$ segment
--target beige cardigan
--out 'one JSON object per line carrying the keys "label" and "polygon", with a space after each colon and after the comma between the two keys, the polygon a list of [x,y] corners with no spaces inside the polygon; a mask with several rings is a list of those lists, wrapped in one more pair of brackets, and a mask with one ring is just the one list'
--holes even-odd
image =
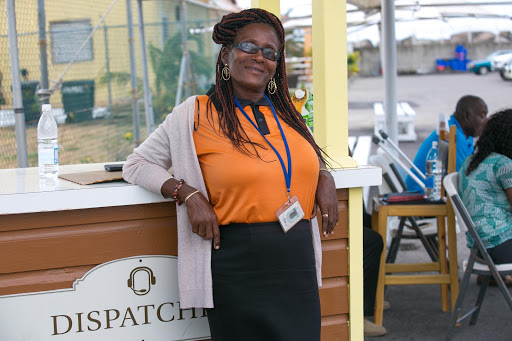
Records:
{"label": "beige cardigan", "polygon": [[[184,179],[187,184],[197,189],[208,199],[207,193],[196,152],[193,138],[195,105],[195,95],[177,107],[167,116],[165,120],[128,158],[123,168],[123,176],[126,181],[139,185],[153,192],[161,194],[161,186],[173,176],[168,171],[172,166],[175,178]],[[178,246],[178,276],[180,299],[180,308],[185,309],[194,307],[212,308],[213,304],[211,265],[211,240],[205,240],[192,232],[188,218],[186,205],[177,206]],[[313,239],[318,285],[321,286],[321,252],[320,237],[317,219],[313,218],[310,223]]]}

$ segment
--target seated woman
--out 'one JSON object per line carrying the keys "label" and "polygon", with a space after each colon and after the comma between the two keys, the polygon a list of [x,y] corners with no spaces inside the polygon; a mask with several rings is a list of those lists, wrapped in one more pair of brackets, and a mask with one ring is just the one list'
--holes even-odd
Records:
{"label": "seated woman", "polygon": [[[476,145],[476,152],[465,160],[461,166],[459,174],[459,190],[462,200],[473,220],[479,235],[485,247],[496,264],[512,263],[512,109],[507,109],[491,116],[486,125]],[[473,241],[467,232],[468,247],[472,247]],[[507,278],[507,282],[511,279]]]}

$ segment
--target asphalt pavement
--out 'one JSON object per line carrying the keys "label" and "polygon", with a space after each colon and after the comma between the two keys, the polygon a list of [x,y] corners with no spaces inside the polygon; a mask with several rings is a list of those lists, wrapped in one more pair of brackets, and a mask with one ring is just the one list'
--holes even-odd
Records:
{"label": "asphalt pavement", "polygon": [[[453,113],[457,100],[462,96],[468,94],[479,96],[487,103],[490,114],[505,108],[512,108],[512,82],[504,82],[497,73],[480,76],[468,73],[447,73],[447,74],[399,76],[397,80],[397,100],[408,102],[417,113],[415,128],[418,139],[414,142],[400,142],[399,146],[409,158],[413,158],[422,141],[435,129],[438,113],[444,113],[448,115]],[[387,286],[385,299],[391,303],[391,309],[384,312],[384,326],[388,331],[387,335],[380,337],[368,337],[364,340],[442,340],[446,334],[450,313],[441,311],[439,285],[410,285],[406,286]],[[489,287],[476,325],[469,327],[469,321],[464,321],[460,327],[456,328],[452,340],[512,340],[512,313],[497,287]],[[354,77],[349,80],[348,94],[349,124],[349,135],[354,136],[373,135],[373,103],[384,101],[384,83],[382,77],[372,78]],[[429,258],[422,245],[418,241],[405,240],[401,244],[396,263],[421,262],[428,262]],[[462,262],[469,254],[463,233],[459,233],[457,237],[459,268],[459,278],[462,279]],[[476,276],[472,277],[463,308],[467,309],[475,300],[479,287],[476,282]],[[377,189],[373,188],[370,195],[377,195]]]}

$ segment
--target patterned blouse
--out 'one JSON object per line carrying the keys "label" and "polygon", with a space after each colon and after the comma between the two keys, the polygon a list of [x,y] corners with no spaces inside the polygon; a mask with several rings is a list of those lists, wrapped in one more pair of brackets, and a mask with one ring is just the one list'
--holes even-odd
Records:
{"label": "patterned blouse", "polygon": [[[461,166],[459,174],[459,181],[458,185],[462,200],[472,218],[481,239],[485,247],[489,249],[499,245],[512,238],[512,206],[506,194],[505,189],[512,187],[512,159],[497,153],[491,153],[488,157],[481,162],[467,177],[465,172],[472,158],[472,155],[466,159]],[[468,247],[472,247],[473,241],[468,232],[466,232]]]}

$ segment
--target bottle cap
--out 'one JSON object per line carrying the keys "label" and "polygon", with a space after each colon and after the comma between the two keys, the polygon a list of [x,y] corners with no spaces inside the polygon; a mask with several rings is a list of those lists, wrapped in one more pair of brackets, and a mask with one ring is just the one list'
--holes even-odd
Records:
{"label": "bottle cap", "polygon": [[449,125],[448,120],[445,113],[440,113],[438,116],[438,122],[436,130],[437,135],[440,135],[440,131],[444,131],[448,133],[449,133]]}
{"label": "bottle cap", "polygon": [[437,141],[433,141],[432,143],[432,147],[437,147],[438,146],[438,142]]}
{"label": "bottle cap", "polygon": [[297,89],[295,92],[295,97],[298,99],[303,99],[306,94],[306,93],[305,89]]}
{"label": "bottle cap", "polygon": [[51,104],[43,104],[42,107],[43,112],[45,110],[51,110]]}

